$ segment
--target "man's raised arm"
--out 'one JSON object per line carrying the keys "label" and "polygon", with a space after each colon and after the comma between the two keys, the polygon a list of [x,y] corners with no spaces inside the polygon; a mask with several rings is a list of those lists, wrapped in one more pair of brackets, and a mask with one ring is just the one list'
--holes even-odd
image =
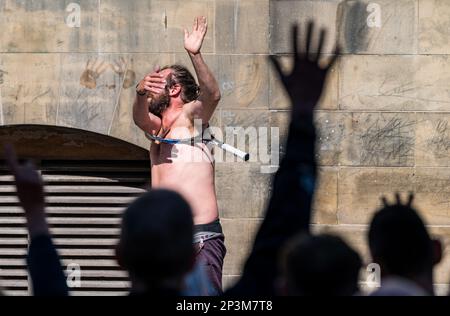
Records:
{"label": "man's raised arm", "polygon": [[140,81],[136,87],[136,97],[133,106],[133,118],[136,125],[144,131],[150,133],[154,135],[157,134],[161,126],[161,119],[155,115],[149,112],[148,95],[149,92],[159,93],[161,89],[164,89],[165,85],[163,76],[159,74],[159,69],[157,69],[152,73],[147,75]]}
{"label": "man's raised arm", "polygon": [[193,103],[193,115],[197,118],[202,118],[203,123],[207,123],[213,114],[221,97],[218,83],[203,59],[200,50],[207,31],[207,22],[205,17],[197,17],[194,22],[192,33],[189,34],[188,30],[185,29],[184,44],[185,48],[189,55],[193,64],[199,82],[200,90],[198,101]]}

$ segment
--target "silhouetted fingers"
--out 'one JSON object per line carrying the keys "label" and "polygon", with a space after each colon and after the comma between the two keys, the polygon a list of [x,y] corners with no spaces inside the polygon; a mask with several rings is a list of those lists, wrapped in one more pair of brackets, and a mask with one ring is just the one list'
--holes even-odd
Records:
{"label": "silhouetted fingers", "polygon": [[410,192],[408,198],[407,206],[410,207],[412,206],[412,203],[414,199],[414,193],[412,192]]}
{"label": "silhouetted fingers", "polygon": [[313,61],[318,62],[320,58],[320,56],[322,52],[324,44],[326,37],[326,31],[325,29],[321,29],[320,35],[319,38],[319,44],[318,42],[317,50],[314,56],[313,57]]}
{"label": "silhouetted fingers", "polygon": [[402,204],[401,201],[400,193],[398,192],[396,192],[395,195],[396,201],[398,205],[401,205]]}
{"label": "silhouetted fingers", "polygon": [[296,24],[295,23],[292,27],[292,38],[293,52],[294,56],[297,56],[299,54],[298,45],[298,38],[299,26]]}
{"label": "silhouetted fingers", "polygon": [[384,206],[387,207],[389,206],[387,199],[385,196],[382,196],[381,199]]}
{"label": "silhouetted fingers", "polygon": [[327,68],[331,68],[336,62],[340,54],[341,50],[339,46],[336,46],[334,53],[329,63]]}
{"label": "silhouetted fingers", "polygon": [[305,54],[308,58],[310,53],[312,44],[312,36],[314,27],[314,23],[311,21],[308,22],[307,30],[307,34],[305,46]]}
{"label": "silhouetted fingers", "polygon": [[281,68],[280,62],[279,61],[276,55],[269,55],[269,58],[271,62],[274,67],[280,78],[281,79],[283,79],[284,78],[284,74]]}

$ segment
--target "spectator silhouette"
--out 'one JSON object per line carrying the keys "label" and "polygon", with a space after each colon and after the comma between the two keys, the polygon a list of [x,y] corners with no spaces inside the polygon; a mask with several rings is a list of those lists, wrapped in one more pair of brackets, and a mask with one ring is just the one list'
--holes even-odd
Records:
{"label": "spectator silhouette", "polygon": [[68,295],[68,290],[65,277],[62,268],[57,252],[52,242],[48,226],[45,215],[45,205],[43,180],[30,161],[22,165],[18,163],[13,147],[10,145],[5,145],[5,157],[9,168],[14,177],[18,199],[25,213],[26,220],[30,243],[27,258],[27,267],[29,271],[33,287],[33,294],[36,296],[64,296]]}
{"label": "spectator silhouette", "polygon": [[286,151],[274,179],[273,191],[264,220],[256,236],[251,253],[245,264],[243,274],[237,284],[227,291],[225,295],[273,295],[277,293],[275,286],[278,273],[278,258],[284,244],[293,237],[300,233],[309,233],[312,200],[315,187],[316,175],[315,145],[316,135],[313,120],[313,113],[322,93],[327,74],[338,56],[338,48],[326,67],[320,67],[319,61],[326,35],[325,30],[321,30],[318,44],[314,53],[312,46],[312,37],[315,26],[310,22],[307,29],[307,36],[303,46],[299,49],[298,33],[299,27],[293,26],[292,31],[293,57],[294,65],[292,71],[286,74],[282,71],[280,61],[274,56],[269,57],[283,84],[292,102],[291,117],[286,145]]}
{"label": "spectator silhouette", "polygon": [[422,219],[411,205],[414,197],[411,193],[406,204],[402,204],[400,196],[397,192],[395,204],[388,204],[387,199],[383,198],[384,207],[376,212],[371,222],[368,237],[368,241],[371,255],[374,262],[380,265],[381,275],[381,288],[371,294],[383,296],[434,295],[433,284],[433,266],[441,261],[442,253],[442,247],[440,241],[431,239]]}
{"label": "spectator silhouette", "polygon": [[280,294],[289,295],[316,296],[349,296],[355,294],[358,290],[358,277],[362,264],[359,254],[351,248],[339,237],[325,234],[316,236],[304,234],[294,238],[288,242],[281,256],[281,272],[282,274],[279,286]]}
{"label": "spectator silhouette", "polygon": [[138,295],[146,294],[157,295],[180,295],[184,287],[184,279],[194,266],[195,256],[193,242],[193,222],[191,209],[187,202],[178,194],[168,190],[158,189],[146,193],[133,202],[124,212],[120,240],[117,247],[117,258],[120,265],[128,271],[132,283],[131,294]]}

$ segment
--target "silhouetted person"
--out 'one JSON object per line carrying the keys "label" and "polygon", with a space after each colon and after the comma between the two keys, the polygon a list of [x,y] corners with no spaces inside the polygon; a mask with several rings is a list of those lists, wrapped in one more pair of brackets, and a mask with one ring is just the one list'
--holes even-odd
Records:
{"label": "silhouetted person", "polygon": [[431,239],[421,218],[412,206],[413,194],[406,204],[402,204],[398,193],[396,204],[389,204],[383,197],[384,207],[375,214],[371,222],[368,237],[369,246],[373,261],[381,266],[381,288],[371,295],[434,295],[433,284],[433,266],[441,260],[442,250],[440,241]]}
{"label": "silhouetted person", "polygon": [[283,73],[277,57],[269,56],[290,98],[292,105],[292,112],[286,146],[286,151],[274,179],[273,191],[265,217],[255,239],[251,254],[246,262],[242,276],[236,285],[227,291],[226,295],[276,295],[275,282],[278,272],[278,257],[284,244],[294,236],[302,232],[309,233],[312,197],[315,189],[316,173],[315,146],[316,136],[313,120],[313,111],[321,96],[327,74],[337,57],[337,50],[327,67],[321,67],[318,62],[325,38],[325,30],[321,31],[317,48],[314,53],[311,52],[313,28],[312,22],[308,27],[307,37],[302,48],[298,49],[298,27],[294,25],[292,33],[293,38],[294,64],[293,70],[288,74]]}
{"label": "silhouetted person", "polygon": [[193,235],[193,221],[191,208],[179,194],[172,191],[158,189],[146,193],[131,204],[124,213],[122,221],[122,228],[119,242],[117,248],[117,256],[119,264],[128,271],[132,284],[131,294],[179,295],[184,287],[184,279],[193,267],[195,259],[194,247],[192,243]]}
{"label": "silhouetted person", "polygon": [[18,199],[25,213],[27,227],[30,240],[30,244],[28,249],[27,264],[33,287],[33,294],[36,296],[64,296],[68,295],[68,289],[66,283],[66,279],[56,250],[52,241],[45,215],[45,203],[43,181],[41,177],[32,163],[19,164],[12,146],[8,145],[5,148],[5,157],[9,168],[14,177]]}
{"label": "silhouetted person", "polygon": [[303,234],[294,238],[288,242],[281,256],[281,268],[282,274],[280,285],[280,294],[289,295],[316,296],[349,296],[355,294],[358,290],[358,277],[362,264],[360,256],[339,237],[325,234],[316,236],[307,234]]}

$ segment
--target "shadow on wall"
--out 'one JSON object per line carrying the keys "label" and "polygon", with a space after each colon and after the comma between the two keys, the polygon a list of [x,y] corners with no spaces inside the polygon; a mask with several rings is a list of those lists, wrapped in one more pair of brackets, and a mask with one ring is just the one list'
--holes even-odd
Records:
{"label": "shadow on wall", "polygon": [[354,53],[368,51],[370,40],[368,35],[369,31],[367,24],[368,14],[368,8],[367,4],[357,1],[350,0],[352,1],[346,1],[339,4],[337,12],[337,29],[339,41],[343,52],[350,53]]}

